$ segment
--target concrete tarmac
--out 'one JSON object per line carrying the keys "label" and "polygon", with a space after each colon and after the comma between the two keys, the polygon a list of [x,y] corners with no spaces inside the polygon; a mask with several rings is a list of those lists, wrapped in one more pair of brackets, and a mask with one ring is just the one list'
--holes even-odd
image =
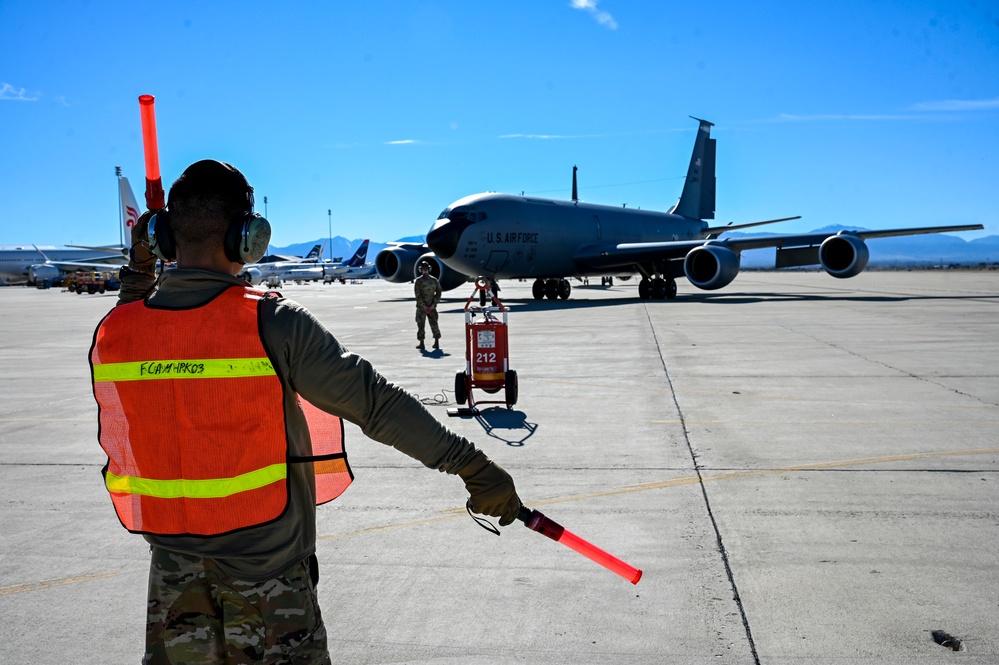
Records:
{"label": "concrete tarmac", "polygon": [[[576,285],[569,301],[533,301],[529,282],[503,282],[500,295],[510,306],[510,366],[520,374],[520,400],[513,409],[486,404],[478,417],[454,418],[454,374],[464,368],[462,307],[472,288],[452,290],[441,305],[442,353],[417,352],[411,286],[372,281],[345,285],[287,285],[281,291],[306,305],[352,350],[370,359],[386,376],[418,396],[440,420],[473,440],[513,474],[524,502],[645,572],[636,586],[516,522],[496,538],[466,516],[461,480],[434,472],[349,428],[346,443],[357,480],[339,500],[319,509],[320,597],[335,663],[567,664],[998,663],[999,647],[999,272],[868,272],[846,281],[818,273],[746,273],[720,292],[699,292],[683,281],[675,301],[640,301],[634,279],[609,288]],[[138,663],[142,655],[148,546],[119,525],[101,481],[96,415],[86,358],[94,328],[116,297],[0,287],[0,663]]]}

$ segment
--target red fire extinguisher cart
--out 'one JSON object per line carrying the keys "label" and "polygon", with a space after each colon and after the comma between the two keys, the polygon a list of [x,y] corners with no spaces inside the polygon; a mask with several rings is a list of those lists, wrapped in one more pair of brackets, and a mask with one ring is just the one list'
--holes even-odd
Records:
{"label": "red fire extinguisher cart", "polygon": [[[489,280],[479,276],[475,283],[475,289],[464,306],[465,318],[466,365],[465,371],[456,373],[454,391],[457,404],[468,403],[468,409],[449,410],[449,415],[473,415],[479,412],[476,405],[485,403],[506,404],[508,409],[517,403],[518,383],[516,371],[509,369],[508,332],[508,310],[491,290]],[[493,394],[503,391],[503,400],[474,400],[472,389],[477,389]]]}

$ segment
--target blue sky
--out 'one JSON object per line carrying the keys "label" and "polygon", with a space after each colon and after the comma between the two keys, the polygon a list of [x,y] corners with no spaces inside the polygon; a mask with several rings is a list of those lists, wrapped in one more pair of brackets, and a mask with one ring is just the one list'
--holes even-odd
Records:
{"label": "blue sky", "polygon": [[232,162],[248,176],[274,227],[273,244],[281,246],[328,235],[330,209],[334,235],[383,241],[425,233],[444,206],[469,193],[496,191],[569,198],[572,166],[579,166],[580,198],[591,202],[663,210],[677,201],[697,125],[690,115],[712,120],[718,144],[717,221],[738,223],[799,214],[804,218],[771,230],[805,231],[836,223],[874,228],[982,222],[987,230],[962,236],[999,235],[999,2],[979,0],[842,0],[837,3],[625,0],[372,0],[368,2],[136,2],[0,0],[0,244],[118,243],[119,239],[115,166],[121,166],[141,202],[145,182],[137,95],[155,94],[161,165],[166,187],[190,162],[209,157]]}

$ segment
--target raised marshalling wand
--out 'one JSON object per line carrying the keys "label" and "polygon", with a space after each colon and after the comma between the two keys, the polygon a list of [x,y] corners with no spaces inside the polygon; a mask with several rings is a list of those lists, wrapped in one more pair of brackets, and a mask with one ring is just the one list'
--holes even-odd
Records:
{"label": "raised marshalling wand", "polygon": [[145,196],[147,209],[155,211],[162,209],[165,205],[165,197],[160,173],[154,104],[155,100],[154,95],[139,95],[139,99],[144,152],[146,176],[146,183]]}

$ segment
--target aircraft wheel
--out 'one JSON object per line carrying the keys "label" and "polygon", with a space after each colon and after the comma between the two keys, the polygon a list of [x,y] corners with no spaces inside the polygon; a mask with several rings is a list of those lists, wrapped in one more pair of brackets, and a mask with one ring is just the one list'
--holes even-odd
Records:
{"label": "aircraft wheel", "polygon": [[508,407],[509,408],[516,404],[518,398],[519,386],[516,370],[507,370],[505,374],[505,401]]}
{"label": "aircraft wheel", "polygon": [[558,296],[558,280],[552,279],[548,279],[545,283],[545,294],[549,300],[556,300]]}
{"label": "aircraft wheel", "polygon": [[563,279],[559,280],[557,289],[558,293],[558,297],[564,300],[569,298],[571,291],[571,284],[567,279]]}
{"label": "aircraft wheel", "polygon": [[661,278],[655,278],[652,282],[652,298],[656,300],[661,300],[666,298],[666,282]]}
{"label": "aircraft wheel", "polygon": [[639,284],[639,295],[641,299],[646,300],[652,298],[652,285],[651,281],[647,278],[643,277]]}
{"label": "aircraft wheel", "polygon": [[542,279],[536,279],[532,286],[532,292],[534,299],[539,300],[543,299],[545,294],[545,284]]}
{"label": "aircraft wheel", "polygon": [[666,289],[666,299],[672,300],[676,298],[677,292],[677,288],[676,279],[671,278],[667,280]]}
{"label": "aircraft wheel", "polygon": [[456,403],[463,404],[468,401],[467,376],[464,372],[458,372],[455,377],[454,385],[455,399]]}

